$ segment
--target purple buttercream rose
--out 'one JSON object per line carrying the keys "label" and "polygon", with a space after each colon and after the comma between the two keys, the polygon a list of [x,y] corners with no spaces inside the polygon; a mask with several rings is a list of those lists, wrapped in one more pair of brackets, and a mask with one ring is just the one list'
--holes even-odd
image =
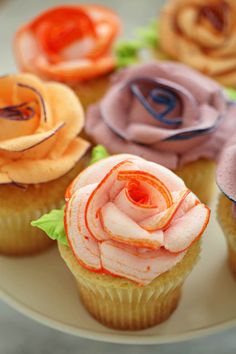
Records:
{"label": "purple buttercream rose", "polygon": [[145,64],[134,66],[118,73],[114,79],[113,85],[101,101],[88,109],[85,129],[95,142],[105,145],[111,153],[132,153],[161,164],[173,170],[190,162],[203,158],[212,160],[216,159],[228,135],[234,130],[236,131],[236,106],[229,103],[221,86],[209,78],[182,64],[171,62],[151,62]]}

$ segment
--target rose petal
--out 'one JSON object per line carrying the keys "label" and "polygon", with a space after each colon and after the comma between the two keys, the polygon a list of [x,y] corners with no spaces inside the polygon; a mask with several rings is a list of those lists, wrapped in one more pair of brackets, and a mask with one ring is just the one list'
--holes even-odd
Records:
{"label": "rose petal", "polygon": [[159,249],[163,241],[163,232],[159,231],[152,233],[150,233],[141,228],[138,224],[127,216],[127,215],[117,208],[115,204],[110,202],[103,206],[100,214],[102,225],[106,232],[110,237],[113,240],[139,247],[143,247],[153,249]]}
{"label": "rose petal", "polygon": [[190,192],[189,190],[184,190],[179,193],[179,196],[175,203],[173,204],[168,208],[163,211],[152,216],[140,222],[140,226],[146,230],[150,231],[161,230],[166,229],[169,224],[173,218],[181,204]]}
{"label": "rose petal", "polygon": [[135,248],[128,249],[113,241],[105,241],[100,245],[102,266],[113,274],[132,280],[142,285],[147,285],[159,275],[174,267],[179,262],[183,259],[185,252],[174,254],[162,249],[154,251],[148,251],[144,254],[139,253]]}
{"label": "rose petal", "polygon": [[97,270],[101,269],[100,257],[98,245],[97,243],[90,234],[85,224],[84,214],[87,201],[92,191],[96,188],[97,184],[91,184],[82,188],[78,191],[76,191],[66,206],[65,215],[65,220],[66,232],[68,240],[75,256],[81,264],[87,268],[93,270]]}
{"label": "rose petal", "polygon": [[88,184],[91,184],[100,182],[113,167],[119,163],[125,160],[138,161],[136,160],[142,159],[137,156],[128,154],[120,154],[118,155],[112,156],[104,159],[88,167],[79,174],[74,180],[68,188],[66,192],[66,198],[70,198],[73,193],[77,190]]}
{"label": "rose petal", "polygon": [[171,252],[181,252],[190,246],[193,242],[195,240],[202,235],[209,221],[210,213],[210,209],[203,204],[198,204],[191,209],[182,217],[173,222],[169,228],[164,232],[164,242],[165,248]]}
{"label": "rose petal", "polygon": [[59,130],[63,128],[65,123],[61,122],[53,129],[45,132],[33,134],[31,135],[18,137],[14,139],[12,139],[0,141],[0,149],[10,152],[21,152],[32,148],[42,144],[43,143],[54,136],[56,134],[58,134]]}
{"label": "rose petal", "polygon": [[[123,161],[116,165],[109,171],[98,185],[96,189],[93,192],[88,200],[85,212],[86,225],[91,234],[98,240],[104,240],[108,239],[108,236],[104,230],[101,224],[99,217],[99,212],[102,207],[109,201],[109,191],[111,190],[114,183],[117,179],[118,174],[120,170],[124,170],[133,166],[132,162],[123,160]],[[125,184],[123,181],[123,185]]]}
{"label": "rose petal", "polygon": [[171,221],[171,223],[173,223],[179,218],[183,217],[189,210],[201,202],[199,200],[193,192],[191,192],[187,194],[187,195],[181,203],[178,208]]}
{"label": "rose petal", "polygon": [[54,124],[61,121],[65,123],[64,129],[59,134],[57,142],[52,150],[51,149],[50,157],[54,159],[58,158],[62,154],[63,154],[68,145],[81,131],[84,125],[84,114],[83,109],[77,97],[73,91],[64,85],[57,83],[48,83],[46,84],[48,99],[52,108],[52,112],[55,122]]}
{"label": "rose petal", "polygon": [[118,180],[123,181],[133,181],[131,180],[143,182],[149,185],[153,190],[153,196],[156,200],[154,203],[158,205],[159,210],[162,210],[166,208],[170,207],[173,202],[171,194],[168,189],[165,185],[160,179],[149,173],[144,171],[134,170],[128,170],[124,171],[119,171],[118,176]]}
{"label": "rose petal", "polygon": [[142,160],[137,161],[136,164],[140,169],[148,172],[158,178],[162,181],[164,181],[165,185],[170,192],[178,191],[184,189],[185,187],[183,180],[171,171],[165,167],[161,165],[142,159]]}
{"label": "rose petal", "polygon": [[139,223],[140,221],[157,213],[158,213],[158,209],[156,205],[142,204],[136,203],[130,198],[128,193],[127,188],[125,188],[121,190],[121,191],[116,197],[114,200],[114,204],[123,212],[130,217],[130,218]]}
{"label": "rose petal", "polygon": [[80,138],[75,138],[71,143],[66,150],[62,156],[55,160],[53,159],[47,158],[36,160],[35,159],[10,161],[5,164],[1,167],[1,171],[7,174],[12,182],[16,182],[26,184],[33,184],[47,182],[58,178],[62,176],[72,169],[77,162],[86,152],[91,144]]}

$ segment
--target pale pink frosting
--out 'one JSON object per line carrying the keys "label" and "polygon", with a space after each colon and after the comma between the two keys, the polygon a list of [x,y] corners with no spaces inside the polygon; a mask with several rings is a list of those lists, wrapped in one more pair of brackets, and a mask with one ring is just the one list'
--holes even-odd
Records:
{"label": "pale pink frosting", "polygon": [[[201,158],[216,160],[226,138],[233,127],[236,113],[236,106],[230,105],[221,86],[209,78],[182,64],[171,62],[152,62],[131,67],[122,71],[114,78],[114,84],[102,100],[97,104],[90,106],[87,113],[85,130],[96,143],[101,143],[107,147],[111,153],[133,153],[163,165],[173,170],[178,167]],[[181,124],[166,125],[154,118],[140,102],[131,90],[133,82],[146,99],[150,107],[160,114],[165,110],[166,105],[154,103],[151,97],[150,80],[158,80],[152,88],[158,88],[162,87],[177,95],[177,103],[174,109],[165,116],[173,123],[175,118],[181,118]],[[186,136],[187,131],[191,134]]]}
{"label": "pale pink frosting", "polygon": [[232,201],[232,212],[234,217],[236,218],[236,205],[235,207],[236,199],[236,135],[233,135],[225,145],[223,150],[220,156],[219,162],[217,168],[216,177],[217,183],[222,192]]}
{"label": "pale pink frosting", "polygon": [[208,207],[201,203],[194,194],[187,189],[183,181],[171,171],[162,166],[133,155],[123,154],[107,158],[89,167],[78,176],[68,189],[66,194],[65,227],[69,243],[78,261],[83,267],[95,272],[107,273],[132,280],[141,285],[147,285],[158,276],[172,268],[182,260],[187,250],[195,240],[201,236],[207,225],[210,213]]}

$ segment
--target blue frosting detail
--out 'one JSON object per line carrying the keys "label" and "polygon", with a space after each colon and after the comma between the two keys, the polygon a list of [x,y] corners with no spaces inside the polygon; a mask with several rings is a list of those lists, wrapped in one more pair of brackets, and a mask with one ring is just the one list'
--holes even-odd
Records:
{"label": "blue frosting detail", "polygon": [[[169,119],[167,116],[170,113],[175,109],[177,104],[180,99],[177,94],[177,93],[162,84],[158,84],[157,80],[147,79],[136,79],[138,80],[133,80],[130,84],[131,91],[134,95],[145,108],[154,118],[162,123],[170,126],[170,125],[174,126],[178,125],[182,123],[182,118],[178,117]],[[161,112],[157,112],[149,103],[147,98],[150,98],[154,103],[162,105],[166,108]],[[140,84],[150,83],[152,86],[149,91],[147,97],[143,94],[140,88]]]}

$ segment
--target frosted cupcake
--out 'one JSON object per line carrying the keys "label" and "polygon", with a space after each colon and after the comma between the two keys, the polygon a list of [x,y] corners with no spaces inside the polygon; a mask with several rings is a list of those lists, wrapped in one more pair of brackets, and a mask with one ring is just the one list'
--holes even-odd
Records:
{"label": "frosted cupcake", "polygon": [[236,87],[236,48],[235,44],[236,40],[236,2],[233,0],[211,0],[207,2],[204,0],[170,0],[162,11],[159,22],[159,33],[160,49],[170,57],[195,68],[212,77],[226,86],[231,86]]}
{"label": "frosted cupcake", "polygon": [[222,193],[221,194],[219,200],[217,212],[217,217],[226,238],[228,247],[228,259],[231,270],[236,280],[236,177],[235,163],[236,155],[236,134],[230,140],[225,147],[220,158],[219,164],[217,168],[217,183]]}
{"label": "frosted cupcake", "polygon": [[44,229],[53,239],[57,238],[61,256],[74,276],[78,285],[82,302],[91,315],[106,326],[118,329],[136,330],[153,326],[167,319],[177,307],[180,297],[182,285],[198,259],[200,251],[200,238],[206,227],[210,216],[209,208],[200,202],[179,177],[166,168],[133,155],[122,154],[106,158],[85,169],[72,183],[67,190],[65,211],[55,211],[44,216],[33,224]]}
{"label": "frosted cupcake", "polygon": [[236,107],[229,103],[225,96],[222,88],[214,81],[184,65],[172,62],[150,62],[145,64],[134,66],[124,70],[117,74],[112,87],[98,104],[90,106],[87,112],[85,130],[95,143],[103,143],[112,154],[129,152],[161,164],[177,173],[185,182],[188,187],[206,204],[210,201],[214,185],[214,176],[215,162],[222,147],[229,133],[234,130]]}
{"label": "frosted cupcake", "polygon": [[68,88],[61,84],[50,82],[46,84],[31,74],[17,74],[0,77],[0,210],[0,254],[11,255],[24,255],[39,252],[53,244],[42,232],[30,226],[30,221],[51,209],[62,205],[65,188],[82,168],[84,162],[83,158],[90,144],[77,136],[84,124],[84,117],[82,108],[75,94]]}
{"label": "frosted cupcake", "polygon": [[83,105],[86,107],[89,103],[94,102],[103,95],[109,84],[109,74],[114,70],[116,63],[112,51],[113,44],[120,31],[121,25],[119,18],[113,11],[105,7],[98,5],[82,4],[84,5],[66,5],[52,8],[44,12],[26,24],[19,28],[15,36],[14,45],[14,49],[17,62],[22,71],[34,73],[43,79],[60,81],[72,85],[79,96]]}

